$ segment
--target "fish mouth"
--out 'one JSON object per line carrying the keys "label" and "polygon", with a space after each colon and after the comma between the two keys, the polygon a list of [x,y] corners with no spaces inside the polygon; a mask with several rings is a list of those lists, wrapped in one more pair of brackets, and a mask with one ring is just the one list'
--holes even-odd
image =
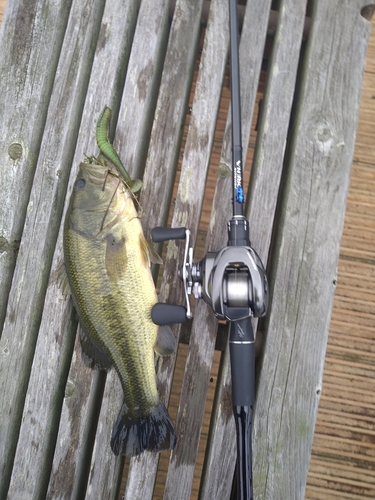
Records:
{"label": "fish mouth", "polygon": [[128,188],[124,184],[122,180],[109,168],[106,166],[98,164],[88,164],[84,163],[80,165],[82,170],[86,172],[88,179],[88,181],[95,185],[100,185],[104,191],[106,185],[110,185],[115,190],[113,196],[114,196],[119,189],[121,193],[128,192]]}

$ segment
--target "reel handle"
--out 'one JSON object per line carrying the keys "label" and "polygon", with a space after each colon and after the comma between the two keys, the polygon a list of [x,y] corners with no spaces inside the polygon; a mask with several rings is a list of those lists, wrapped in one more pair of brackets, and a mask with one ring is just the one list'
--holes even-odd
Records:
{"label": "reel handle", "polygon": [[153,242],[157,243],[169,240],[182,239],[186,239],[186,228],[182,227],[178,228],[156,227],[151,230],[151,235]]}
{"label": "reel handle", "polygon": [[178,305],[174,305],[163,303],[156,303],[153,307],[151,311],[151,316],[152,320],[155,324],[160,326],[171,323],[184,323],[188,319],[187,314],[187,310],[184,306]]}
{"label": "reel handle", "polygon": [[[184,285],[187,308],[181,305],[168,304],[159,302],[154,305],[151,311],[151,317],[153,322],[158,325],[163,325],[173,323],[182,323],[191,318],[192,317],[186,282],[187,278],[187,271],[185,263],[182,268],[182,277]],[[190,231],[183,227],[176,228],[156,227],[151,230],[151,235],[152,239],[156,244],[164,241],[180,239],[186,240],[184,259],[184,264],[188,257],[190,235]]]}

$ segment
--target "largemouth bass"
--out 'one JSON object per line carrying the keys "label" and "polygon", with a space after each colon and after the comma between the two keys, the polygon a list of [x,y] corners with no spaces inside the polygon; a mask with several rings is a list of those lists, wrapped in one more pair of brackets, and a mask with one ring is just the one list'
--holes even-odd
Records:
{"label": "largemouth bass", "polygon": [[77,179],[74,186],[64,228],[64,253],[65,265],[75,307],[77,311],[81,327],[81,344],[87,363],[101,369],[108,369],[113,365],[120,379],[124,395],[124,403],[114,426],[111,441],[113,453],[132,456],[147,450],[157,452],[174,448],[176,440],[175,431],[170,417],[164,405],[159,399],[156,384],[154,350],[161,355],[171,354],[176,344],[171,329],[160,329],[151,321],[151,308],[158,301],[150,269],[151,248],[145,239],[131,193],[120,179],[103,165],[81,163]]}

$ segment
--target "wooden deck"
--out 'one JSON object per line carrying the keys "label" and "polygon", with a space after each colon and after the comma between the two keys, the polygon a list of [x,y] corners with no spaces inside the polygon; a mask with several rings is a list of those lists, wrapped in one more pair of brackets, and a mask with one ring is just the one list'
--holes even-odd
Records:
{"label": "wooden deck", "polygon": [[[306,488],[305,500],[357,500],[375,498],[375,284],[375,126],[375,19],[373,16],[363,87],[359,119],[340,256],[337,284],[329,333],[322,391]],[[213,364],[198,458],[195,470],[191,499],[198,499],[199,488],[215,386],[219,368],[220,354],[217,350]],[[186,360],[187,349],[183,346],[176,364],[175,380],[171,395],[171,407],[177,408]],[[229,88],[224,88],[216,144],[213,151],[213,165],[218,163],[229,98]],[[204,210],[202,233],[207,230],[210,210],[209,204]],[[162,474],[154,498],[163,498],[164,476]],[[262,72],[257,101],[263,97],[266,71]],[[256,131],[253,126],[248,161],[251,161],[255,143]],[[165,459],[162,467],[165,475],[168,465]]]}
{"label": "wooden deck", "polygon": [[[375,498],[375,291],[375,252],[374,248],[375,226],[375,149],[374,145],[375,113],[375,29],[370,39],[361,105],[361,109],[340,254],[339,268],[324,370],[324,376],[305,495],[306,500],[334,499],[343,500]],[[228,81],[226,77],[222,92],[205,195],[205,203],[197,233],[195,259],[202,257],[212,209],[211,204],[213,199],[227,116],[229,94]],[[99,419],[92,402],[102,397],[105,381],[100,375],[92,378],[90,373],[73,360],[69,380],[82,380],[79,385],[69,382],[65,390],[67,401],[71,392],[80,391],[88,398],[79,409],[68,404],[62,410],[62,423],[69,426],[69,412],[82,411],[82,419],[73,430],[78,440],[81,432],[87,438],[92,430],[84,426],[83,418]],[[208,376],[207,397],[197,459],[190,474],[194,476],[190,499],[198,499],[214,396],[223,356],[219,338],[213,355],[212,366]],[[100,446],[107,451],[106,436],[99,433],[93,458],[85,461],[85,456],[90,457],[93,450],[88,448],[71,461],[84,477],[91,467],[90,488],[96,484],[93,476],[95,465],[105,463],[108,468],[108,476],[114,477],[124,468],[122,489],[118,492],[112,491],[111,498],[121,498],[125,493],[125,484],[129,468],[137,469],[136,463],[109,460],[96,462],[95,451]],[[169,407],[173,420],[176,421],[184,371],[189,355],[188,340],[191,332],[182,328],[180,345],[177,357]],[[169,455],[161,454],[153,499],[163,498],[165,488],[169,488],[169,498],[174,498],[171,483],[165,487],[168,465],[178,477],[178,464],[169,462]],[[51,467],[51,482],[48,488],[48,498],[60,498],[58,487],[61,483],[60,461],[69,454],[74,454],[74,442],[70,450],[58,449]],[[110,375],[106,388],[100,425],[106,426],[106,420],[112,420],[118,398],[111,399],[111,394],[118,390],[115,379]],[[63,377],[74,348],[74,338],[69,333],[73,325],[65,324],[65,345],[58,345],[66,358],[59,362],[57,368]],[[247,160],[248,166],[253,158],[256,138],[257,113],[254,113]],[[21,474],[24,461],[29,463],[35,455],[24,455],[18,449],[14,474]],[[9,499],[32,498],[28,493],[17,490],[17,475],[11,487]],[[57,432],[55,423],[43,416],[43,407],[38,417],[38,426],[44,425],[51,432]],[[257,91],[257,103],[264,95],[267,71],[263,69]],[[71,498],[82,498],[79,491],[84,491],[85,485],[75,483]],[[52,294],[57,292],[51,283],[46,301],[48,305],[55,307]],[[180,176],[178,173],[169,218],[171,222]],[[39,477],[29,479],[45,486],[44,469],[37,471]],[[38,396],[34,394],[35,400],[27,400],[28,408],[38,408]],[[43,380],[39,380],[35,369],[31,375],[33,382],[44,385]],[[194,91],[197,77],[197,71],[188,107],[193,107]],[[36,455],[39,459],[49,450],[40,451],[34,442]],[[190,118],[190,112],[186,121],[184,141],[187,137]],[[88,490],[87,498],[98,498],[93,491]],[[51,442],[58,437],[63,442],[64,435],[49,436]],[[53,323],[54,311],[44,320]],[[0,22],[5,1],[0,0]],[[56,304],[56,314],[61,314],[61,304]],[[24,433],[20,436],[26,442],[31,439]],[[120,149],[123,138],[118,134],[117,138]],[[43,360],[42,346],[38,344],[39,354]],[[131,498],[131,484],[125,498]],[[25,412],[24,420],[34,418]],[[72,472],[69,466],[63,469],[67,474]],[[65,308],[64,318],[68,318],[69,310]],[[56,395],[65,388],[57,387]],[[99,11],[93,14],[99,19],[101,15]],[[182,155],[179,163],[181,169],[183,161]],[[58,354],[49,352],[52,358]],[[52,135],[51,140],[59,138]],[[246,171],[248,181],[250,172]]]}
{"label": "wooden deck", "polygon": [[373,17],[367,60],[356,141],[340,256],[337,288],[333,307],[324,372],[322,396],[320,402],[306,492],[306,500],[337,499],[341,500],[375,498],[375,244],[375,39],[375,20]]}

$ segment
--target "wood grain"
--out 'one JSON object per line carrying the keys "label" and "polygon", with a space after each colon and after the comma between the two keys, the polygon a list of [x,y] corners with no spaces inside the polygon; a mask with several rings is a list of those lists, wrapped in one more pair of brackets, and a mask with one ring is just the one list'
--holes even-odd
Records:
{"label": "wood grain", "polygon": [[[83,154],[96,154],[93,127],[104,104],[113,108],[111,136],[132,176],[144,176],[145,186],[141,201],[145,231],[158,224],[187,225],[192,229],[197,258],[226,244],[225,224],[230,217],[231,127],[228,111],[229,83],[225,64],[227,51],[226,0],[177,2],[77,0],[61,3],[51,0],[24,2],[8,0],[1,33],[0,107],[3,111],[0,180],[0,325],[4,325],[0,353],[0,381],[3,388],[0,409],[0,497],[23,498],[209,498],[230,498],[236,455],[232,414],[228,351],[215,352],[217,322],[204,302],[196,303],[194,321],[174,330],[188,345],[180,344],[178,354],[158,364],[159,389],[177,426],[179,440],[175,451],[157,456],[149,453],[125,462],[124,485],[118,494],[124,460],[113,455],[108,442],[123,397],[116,373],[94,372],[83,366],[71,301],[62,295],[57,278],[62,252],[60,222]],[[363,97],[366,107],[362,110],[345,219],[344,212],[369,26],[360,13],[365,1],[309,1],[309,23],[304,18],[305,1],[282,0],[269,20],[271,2],[241,4],[242,35],[241,66],[245,184],[249,184],[247,208],[252,243],[269,264],[272,292],[270,313],[265,324],[266,336],[259,381],[254,438],[256,498],[358,499],[374,497],[374,320],[374,216],[373,129],[375,105],[373,79],[364,80]],[[180,303],[184,300],[181,283],[176,278],[184,244],[176,243],[162,250],[167,262],[159,278],[161,300]],[[375,44],[372,35],[366,73],[375,75],[373,60]],[[258,99],[264,99],[258,118]],[[204,14],[204,27],[197,12]],[[0,0],[0,21],[4,3]]]}
{"label": "wood grain", "polygon": [[[250,223],[252,245],[261,250],[261,258],[266,261],[272,233],[272,229],[282,170],[288,126],[297,71],[297,64],[304,23],[305,2],[293,3],[293,7],[286,2],[282,2],[280,10],[280,23],[277,28],[274,47],[270,64],[269,76],[262,106],[262,114],[259,121],[257,140],[248,196],[248,204],[251,216]],[[222,379],[220,385],[220,401],[215,408],[221,413],[214,416],[217,437],[212,437],[212,448],[209,452],[208,470],[207,475],[214,474],[216,469],[218,476],[207,481],[209,487],[203,486],[207,498],[217,495],[227,496],[231,490],[215,492],[212,489],[216,483],[220,489],[226,482],[218,479],[224,476],[218,462],[225,457],[228,464],[235,464],[235,448],[229,444],[235,442],[235,431],[228,407],[228,399],[230,391],[230,371],[228,355],[222,366]],[[246,22],[242,34],[242,47],[246,45]],[[281,127],[273,128],[273,123],[282,123]],[[251,120],[245,114],[245,123],[250,124]],[[292,46],[295,53],[291,54],[291,37],[294,42]],[[282,96],[278,95],[281,88],[286,89]],[[241,82],[249,89],[249,81]],[[249,26],[248,30],[255,32],[254,26]],[[217,465],[213,467],[214,453]],[[253,12],[250,18],[257,17]],[[268,182],[272,176],[272,183]]]}
{"label": "wood grain", "polygon": [[[71,0],[61,5],[53,1],[46,2],[44,11],[41,3],[35,0],[25,6],[23,2],[12,2],[8,7],[7,14],[9,19],[15,18],[18,22],[9,22],[1,26],[2,48],[0,56],[0,69],[2,74],[0,103],[3,117],[0,126],[2,140],[0,150],[2,165],[0,172],[1,190],[0,197],[1,241],[0,264],[1,285],[0,290],[0,330],[3,326],[8,297],[19,248],[34,175],[36,168],[40,146],[45,125],[49,102],[66,26]],[[19,150],[16,155],[12,154],[10,148],[16,144]],[[50,68],[49,72],[44,71],[46,66]],[[55,19],[60,21],[54,26]]]}
{"label": "wood grain", "polygon": [[[154,227],[166,224],[169,208],[183,127],[193,74],[200,29],[199,15],[202,8],[202,0],[189,1],[181,0],[176,3],[162,75],[144,176],[144,188],[140,201],[142,206],[147,207],[142,221],[147,234]],[[138,496],[145,499],[152,498],[159,457],[149,453],[144,454],[131,460],[127,485],[124,499],[132,499]],[[171,243],[165,265],[162,288],[159,295],[159,301],[164,302],[168,299],[176,303],[182,303],[183,295],[181,289],[169,292],[170,283],[174,283],[176,278],[176,262],[180,262],[175,242]],[[157,374],[159,391],[162,399],[168,402],[175,360],[175,355],[162,360]],[[188,206],[185,199],[185,206],[191,208],[203,201],[193,191],[194,183],[198,181],[192,170],[191,185],[186,187],[193,197]],[[200,150],[199,136],[195,133],[193,145]],[[177,226],[183,225],[188,222],[186,218],[178,221]],[[195,163],[187,168],[198,168]],[[177,326],[175,332],[178,338],[179,334]],[[182,208],[179,214],[183,214]],[[170,274],[173,268],[174,274]],[[200,210],[198,205],[198,215]]]}
{"label": "wood grain", "polygon": [[[99,495],[115,498],[123,461],[115,457],[111,451],[109,443],[113,425],[122,403],[122,391],[116,374],[113,370],[106,376],[86,369],[81,359],[81,349],[78,342],[74,350],[68,378],[69,395],[64,398],[61,413],[61,423],[59,427],[48,493],[48,498],[54,498],[57,493],[63,498],[79,498]],[[101,20],[98,38],[80,126],[80,140],[76,147],[68,190],[69,194],[76,178],[78,166],[86,154],[97,154],[94,130],[99,114],[106,104],[113,109],[114,124],[120,104],[118,90],[124,83],[132,39],[136,25],[138,1],[125,3],[121,2],[112,2],[106,5]],[[54,263],[56,270],[62,258],[62,234],[61,227]],[[64,481],[65,477],[72,477],[71,481]],[[50,319],[47,314],[45,326]],[[74,412],[79,407],[79,413]]]}
{"label": "wood grain", "polygon": [[[306,450],[311,448],[323,374],[323,365],[335,285],[344,214],[360,97],[360,80],[363,73],[369,27],[359,13],[363,3],[351,4],[315,2],[311,29],[302,70],[302,83],[298,98],[290,145],[290,151],[279,208],[279,217],[270,272],[271,305],[266,322],[266,341],[259,378],[255,418],[254,475],[255,495],[259,498],[303,498],[309,462]],[[341,23],[351,27],[348,38],[339,29]],[[339,58],[338,54],[345,52],[346,58]]]}
{"label": "wood grain", "polygon": [[[34,88],[43,93],[39,97],[47,113],[38,137],[34,137],[36,161],[35,168],[25,163],[23,167],[16,162],[9,166],[9,171],[17,172],[16,178],[27,190],[31,188],[30,197],[22,199],[28,203],[20,248],[14,273],[14,286],[9,293],[8,308],[1,340],[7,348],[1,350],[1,373],[6,381],[3,395],[8,404],[0,407],[1,421],[4,429],[1,433],[1,492],[6,491],[16,451],[19,428],[24,417],[32,418],[32,411],[28,413],[28,404],[33,405],[37,402],[26,396],[42,314],[45,295],[66,192],[66,188],[88,81],[88,77],[102,11],[102,5],[88,1],[80,4],[80,12],[66,27],[71,39],[61,47],[62,52],[58,60],[66,63],[58,69],[53,68],[53,88],[49,91],[42,79],[38,87],[39,75],[34,75],[24,88],[29,94],[29,98],[22,102],[33,103],[38,112],[39,102],[35,103]],[[32,473],[40,478],[22,486],[17,483],[20,475],[13,475],[14,495],[27,494],[30,489],[45,488],[46,477],[43,468],[34,468]],[[52,28],[53,22],[39,17],[49,13],[55,20],[60,14],[54,10],[52,5],[44,9],[44,1],[35,4],[36,22]],[[40,48],[51,54],[51,42],[39,37],[32,42],[24,40],[25,46],[34,47],[36,62],[40,60]],[[23,51],[19,49],[13,61],[22,75],[29,77],[28,68],[34,64],[29,58],[20,58]],[[39,430],[36,424],[24,429],[27,440],[32,440],[33,431],[46,433],[43,424]],[[40,119],[30,114],[28,128],[35,133],[39,129]],[[12,199],[18,226],[23,220],[22,210]],[[34,451],[31,446],[21,460],[25,466],[33,465],[29,454]],[[1,195],[9,198],[9,185],[2,184]],[[13,135],[17,127],[7,122],[7,133]],[[15,119],[15,115],[9,110],[6,115]],[[17,45],[21,34],[16,30]],[[84,37],[77,35],[80,30],[86,33]],[[54,51],[60,53],[60,47],[55,45]],[[40,134],[45,126],[42,143]],[[18,123],[26,123],[19,116]],[[17,192],[17,186],[13,184],[12,188]],[[1,207],[6,207],[6,200]],[[34,160],[29,158],[32,166]],[[25,175],[19,176],[21,170]],[[63,23],[61,29],[66,30]],[[22,440],[18,443],[22,448]],[[24,114],[29,114],[26,108]]]}
{"label": "wood grain", "polygon": [[[229,38],[227,1],[217,1],[210,10],[193,102],[189,129],[185,147],[178,192],[176,200],[172,226],[185,225],[191,229],[193,241],[196,239],[205,186],[204,181],[207,175],[211,151],[214,137],[216,118],[219,108],[221,91],[227,59]],[[207,305],[200,301],[195,310],[195,316],[192,326],[186,367],[183,382],[177,419],[178,443],[171,456],[163,498],[190,498],[204,411],[202,403],[206,398],[216,337],[216,322]],[[176,275],[180,262],[176,261],[163,277],[169,283],[171,276]]]}

